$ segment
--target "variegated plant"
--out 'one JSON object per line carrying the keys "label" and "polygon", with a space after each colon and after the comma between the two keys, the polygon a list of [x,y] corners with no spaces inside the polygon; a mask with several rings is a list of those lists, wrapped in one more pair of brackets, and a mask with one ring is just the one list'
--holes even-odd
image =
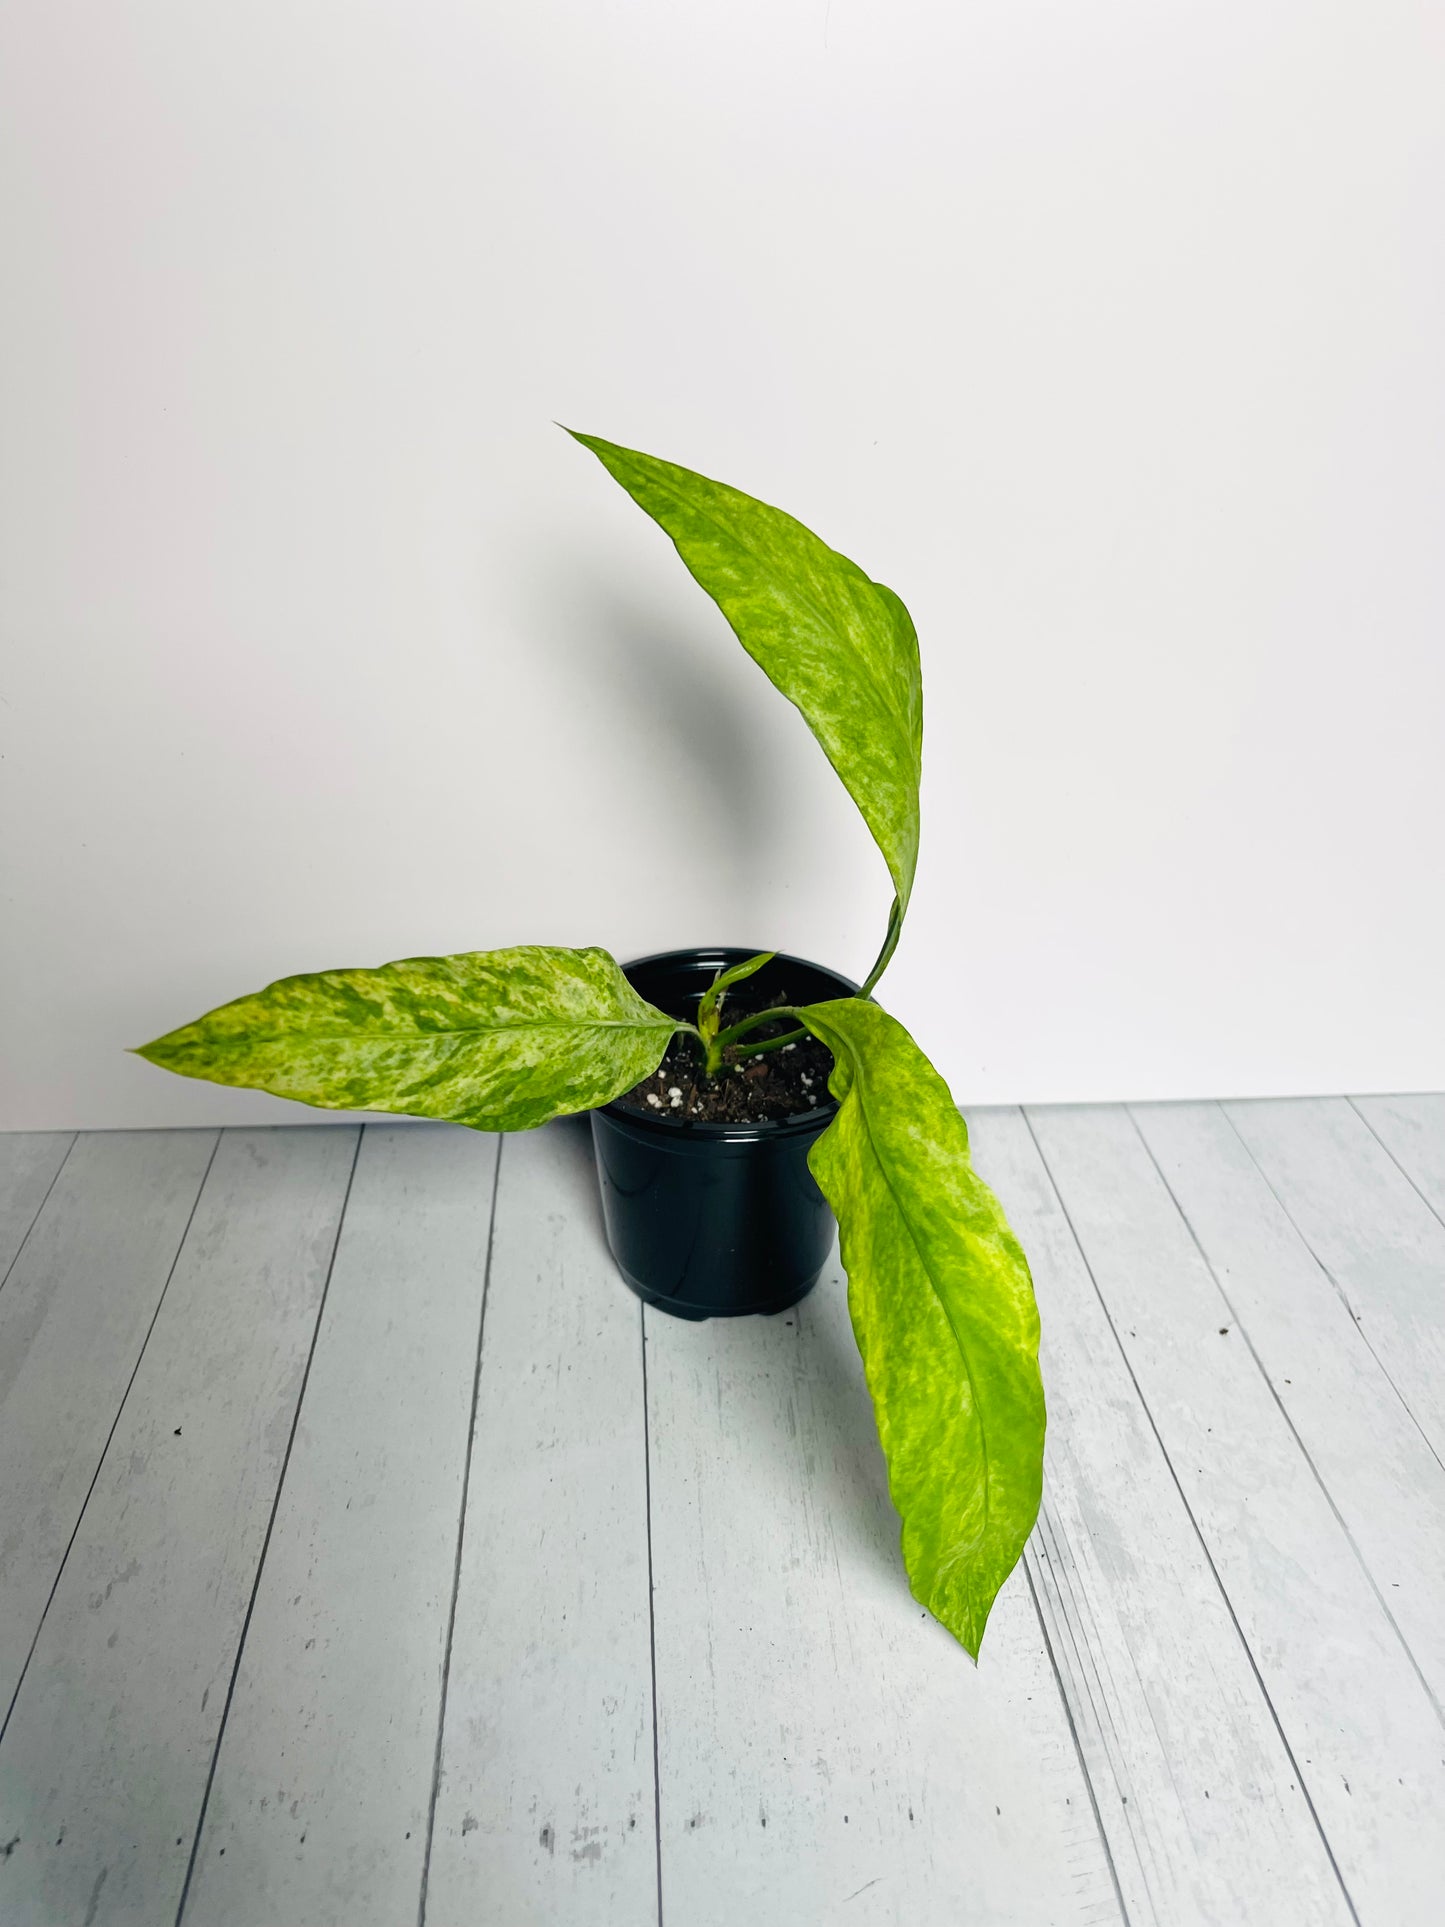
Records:
{"label": "variegated plant", "polygon": [[[836,1060],[829,1087],[840,1108],[811,1151],[810,1165],[839,1222],[851,1315],[876,1413],[912,1591],[976,1657],[994,1597],[1019,1557],[1040,1505],[1045,1409],[1038,1367],[1038,1320],[1026,1260],[994,1197],[972,1169],[966,1127],[939,1073],[871,995],[900,937],[918,855],[922,703],[917,634],[901,600],[785,513],[696,473],[589,436],[577,437],[665,532],[753,659],[802,714],[863,816],[889,868],[894,895],[882,949],[860,995],[785,1012],[826,1044]],[[317,1106],[418,1114],[485,1130],[514,1131],[609,1102],[654,1072],[676,1030],[691,1031],[717,1074],[724,1048],[781,1013],[774,1009],[721,1028],[721,991],[767,958],[734,968],[704,998],[696,1024],[677,1021],[643,1001],[605,950],[525,946],[290,977],[221,1008],[143,1048],[149,1061],[185,1075],[272,1092]]]}

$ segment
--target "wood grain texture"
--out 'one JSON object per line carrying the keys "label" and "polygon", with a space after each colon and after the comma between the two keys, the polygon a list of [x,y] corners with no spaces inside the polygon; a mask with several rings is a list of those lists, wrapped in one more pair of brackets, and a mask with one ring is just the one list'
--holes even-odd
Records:
{"label": "wood grain texture", "polygon": [[1445,1876],[1445,1751],[1438,1717],[1345,1532],[1130,1117],[1120,1108],[1030,1113],[1036,1137],[1158,1433],[1211,1557],[1359,1918],[1366,1927],[1426,1927],[1437,1920]]}
{"label": "wood grain texture", "polygon": [[[1268,1921],[1272,1927],[1346,1927],[1350,1911],[1211,1564],[1023,1115],[1012,1110],[969,1114],[975,1161],[1000,1198],[1030,1258],[1043,1327],[1042,1362],[1050,1415],[1043,1510],[1027,1557],[1133,1927]],[[1099,1204],[1109,1209],[1114,1194],[1100,1181]]]}
{"label": "wood grain texture", "polygon": [[[11,1927],[90,1922],[90,1927],[156,1927],[173,1919],[304,1375],[354,1155],[355,1129],[302,1129],[225,1132],[45,1622],[0,1753],[0,1839],[15,1842],[0,1868],[0,1917]],[[188,1169],[186,1142],[173,1134],[171,1157]],[[127,1210],[118,1203],[109,1229],[118,1232]]]}
{"label": "wood grain texture", "polygon": [[841,1921],[919,1927],[1012,1923],[1106,1924],[1121,1917],[1107,1859],[1026,1580],[1016,1571],[997,1603],[978,1665],[910,1597],[898,1555],[898,1528],[847,1310],[842,1275],[835,1262],[803,1305],[782,1316],[687,1324],[648,1311],[647,1334],[664,1920],[717,1927],[755,1919],[818,1927]]}
{"label": "wood grain texture", "polygon": [[0,1288],[41,1209],[75,1139],[74,1133],[12,1133],[0,1135]]}
{"label": "wood grain texture", "polygon": [[1228,1300],[1232,1323],[1250,1346],[1373,1580],[1381,1603],[1411,1653],[1439,1710],[1445,1702],[1445,1471],[1414,1424],[1330,1281],[1299,1235],[1234,1129],[1215,1104],[1137,1107],[1134,1119]]}
{"label": "wood grain texture", "polygon": [[1438,1217],[1445,1221],[1445,1094],[1361,1097],[1348,1100],[1381,1142]]}
{"label": "wood grain texture", "polygon": [[45,1606],[163,1291],[217,1140],[215,1132],[154,1132],[84,1135],[71,1152],[0,1293],[0,1463],[4,1479],[0,1536],[0,1726],[11,1704]]}
{"label": "wood grain texture", "polygon": [[222,1740],[184,1919],[188,1927],[388,1927],[415,1919],[420,1894],[492,1203],[497,1140],[461,1129],[369,1127],[364,1133],[297,1430]]}
{"label": "wood grain texture", "polygon": [[424,1918],[427,1927],[639,1927],[656,1918],[656,1892],[646,1490],[640,1311],[605,1250],[586,1122],[566,1120],[504,1141],[501,1156],[460,1574],[446,1700],[439,1785]]}
{"label": "wood grain texture", "polygon": [[1338,1288],[1351,1313],[1439,1459],[1445,1462],[1445,1227],[1359,1113],[1343,1098],[1229,1103],[1223,1107],[1286,1211]]}
{"label": "wood grain texture", "polygon": [[974,1153],[1028,1249],[1041,1307],[1050,1423],[1045,1504],[1022,1568],[1004,1591],[977,1670],[907,1596],[881,1461],[836,1267],[793,1315],[689,1326],[639,1309],[605,1252],[585,1124],[506,1140],[487,1270],[492,1141],[449,1129],[369,1127],[353,1174],[354,1129],[134,1134],[0,1142],[0,1257],[15,1255],[0,1301],[0,1658],[23,1683],[0,1743],[0,1921],[7,1927],[174,1923],[194,1849],[183,1927],[391,1927],[646,1927],[663,1922],[1105,1927],[1351,1927],[1433,1927],[1444,1882],[1445,1475],[1433,1447],[1445,1282],[1439,1199],[1445,1099],[1376,1099],[972,1116]]}

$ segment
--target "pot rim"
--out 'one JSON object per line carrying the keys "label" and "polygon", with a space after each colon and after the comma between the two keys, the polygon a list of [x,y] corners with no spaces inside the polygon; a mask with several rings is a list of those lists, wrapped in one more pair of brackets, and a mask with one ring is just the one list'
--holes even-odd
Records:
{"label": "pot rim", "polygon": [[[596,1108],[593,1114],[605,1117],[613,1125],[654,1140],[738,1143],[765,1142],[819,1135],[838,1113],[838,1101],[826,1092],[816,1107],[781,1119],[760,1120],[752,1123],[699,1121],[660,1114],[653,1116],[623,1108],[616,1099]],[[628,960],[621,965],[624,975],[647,966],[690,961],[722,967],[758,954],[758,950],[735,946],[697,945],[656,952]],[[856,996],[860,987],[834,968],[779,950],[773,961],[784,966],[793,964],[833,979],[840,986],[839,997]]]}

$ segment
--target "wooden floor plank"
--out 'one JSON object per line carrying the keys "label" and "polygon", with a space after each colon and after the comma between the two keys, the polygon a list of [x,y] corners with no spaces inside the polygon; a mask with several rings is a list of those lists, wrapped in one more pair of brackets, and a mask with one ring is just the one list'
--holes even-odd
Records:
{"label": "wooden floor plank", "polygon": [[0,1286],[4,1281],[33,1224],[75,1140],[74,1133],[0,1133]]}
{"label": "wooden floor plank", "polygon": [[217,1140],[214,1132],[147,1132],[83,1135],[66,1160],[0,1295],[0,1603],[0,1727],[9,1709],[41,1618],[168,1277]]}
{"label": "wooden floor plank", "polygon": [[1229,1103],[1224,1108],[1278,1198],[1342,1294],[1365,1337],[1441,1461],[1445,1463],[1445,1227],[1357,1111],[1343,1098]]}
{"label": "wooden floor plank", "polygon": [[1445,1872],[1445,1765],[1437,1713],[1302,1450],[1131,1119],[1121,1108],[1031,1112],[1037,1139],[1152,1418],[1213,1561],[1363,1927],[1426,1927],[1437,1920]]}
{"label": "wooden floor plank", "polygon": [[502,1148],[478,1395],[424,1921],[431,1927],[639,1927],[656,1918],[654,1793],[640,1308],[606,1255],[586,1124],[565,1120],[506,1140]]}
{"label": "wooden floor plank", "polygon": [[391,1927],[415,1920],[420,1894],[489,1234],[497,1139],[458,1129],[369,1126],[361,1147],[292,1452],[225,1727],[184,1918],[187,1927]]}
{"label": "wooden floor plank", "polygon": [[[1442,1772],[1445,1342],[1445,1099],[1400,1097],[1033,1115],[1063,1201],[1021,1113],[980,1113],[974,1151],[1029,1248],[1044,1318],[1050,1459],[1041,1524],[998,1609],[978,1672],[910,1600],[837,1272],[790,1318],[687,1327],[641,1313],[605,1255],[583,1126],[506,1141],[492,1280],[482,1307],[491,1143],[445,1129],[372,1128],[326,1291],[354,1131],[228,1132],[197,1205],[215,1132],[0,1138],[0,1414],[0,1688],[25,1676],[0,1748],[0,1922],[172,1923],[215,1760],[185,1918],[188,1927],[415,1921],[420,1888],[431,1927],[642,1927],[659,1917],[655,1799],[661,1811],[661,1918],[676,1923],[1109,1923],[1350,1927],[1326,1835],[1364,1927],[1433,1924],[1445,1875]],[[480,1319],[485,1337],[470,1461],[466,1447]],[[661,1787],[653,1781],[653,1630]]]}
{"label": "wooden floor plank", "polygon": [[[228,1131],[223,1138],[43,1627],[0,1752],[0,1839],[14,1842],[0,1869],[0,1914],[7,1926],[157,1927],[174,1919],[218,1729],[293,1423],[354,1154],[354,1129]],[[91,1277],[90,1314],[102,1317],[107,1281],[99,1270]],[[125,1200],[116,1200],[110,1231],[115,1237],[129,1216]]]}
{"label": "wooden floor plank", "polygon": [[1044,1504],[1028,1557],[1133,1927],[1180,1927],[1180,1923],[1268,1921],[1274,1927],[1348,1924],[1349,1910],[1226,1602],[1023,1115],[1011,1109],[969,1114],[975,1163],[1000,1198],[1030,1258],[1044,1331],[1041,1353],[1049,1411]]}
{"label": "wooden floor plank", "polygon": [[994,1611],[979,1666],[910,1598],[870,1407],[836,1260],[802,1307],[781,1316],[686,1324],[649,1311],[647,1325],[664,1920],[714,1927],[755,1920],[823,1927],[842,1921],[889,1927],[1114,1922],[1121,1918],[1108,1862],[1024,1573],[1015,1573]]}
{"label": "wooden floor plank", "polygon": [[1248,1341],[1354,1542],[1387,1611],[1411,1652],[1439,1709],[1445,1704],[1445,1471],[1414,1424],[1338,1295],[1276,1198],[1233,1127],[1215,1104],[1137,1107],[1133,1117],[1228,1299],[1232,1323]]}
{"label": "wooden floor plank", "polygon": [[1349,1100],[1438,1217],[1445,1221],[1445,1094],[1361,1097]]}

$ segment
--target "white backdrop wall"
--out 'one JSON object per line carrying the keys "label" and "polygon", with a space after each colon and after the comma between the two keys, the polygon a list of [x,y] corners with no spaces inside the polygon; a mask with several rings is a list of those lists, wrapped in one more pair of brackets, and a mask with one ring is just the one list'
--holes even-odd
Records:
{"label": "white backdrop wall", "polygon": [[0,514],[3,1126],[44,1128],[311,1116],[266,1098],[168,1079],[123,1049],[284,972],[520,941],[601,942],[623,955],[698,940],[790,947],[862,974],[888,907],[884,868],[798,717],[769,690],[656,532],[553,419],[678,459],[787,507],[906,597],[922,634],[927,700],[925,840],[914,911],[884,992],[967,1101],[1445,1087],[1445,431],[1445,8],[1422,0],[246,0],[10,0],[0,14],[0,273],[4,273]]}

